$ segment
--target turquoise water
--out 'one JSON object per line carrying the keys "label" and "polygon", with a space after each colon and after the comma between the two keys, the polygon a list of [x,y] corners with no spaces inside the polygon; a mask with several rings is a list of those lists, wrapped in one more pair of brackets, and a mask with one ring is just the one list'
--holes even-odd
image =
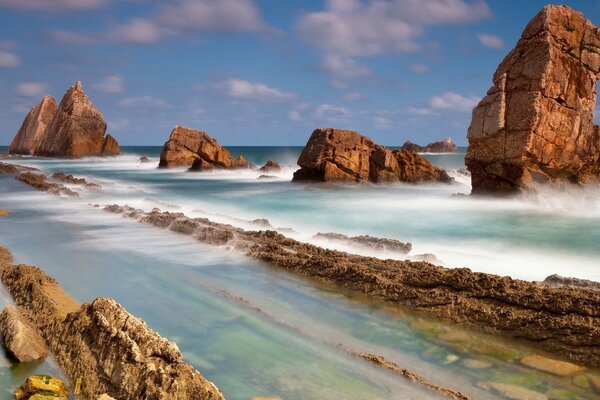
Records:
{"label": "turquoise water", "polygon": [[[545,202],[469,200],[449,198],[452,193],[468,193],[468,181],[451,186],[330,186],[289,183],[299,148],[231,148],[259,165],[271,158],[290,165],[276,180],[258,180],[255,172],[188,173],[183,170],[156,170],[159,148],[124,148],[128,154],[116,158],[77,160],[23,159],[18,162],[46,170],[70,172],[101,184],[102,191],[83,190],[81,199],[59,199],[33,190],[8,176],[0,177],[0,208],[8,208],[10,215],[0,218],[0,244],[12,249],[18,261],[41,266],[81,302],[101,296],[113,297],[161,334],[177,342],[185,357],[224,392],[228,399],[249,399],[253,396],[278,396],[284,399],[421,399],[438,398],[435,394],[357,358],[337,346],[378,354],[431,379],[436,384],[449,386],[483,399],[498,397],[479,388],[478,383],[489,381],[507,383],[564,398],[593,398],[597,395],[589,389],[577,387],[570,378],[559,378],[520,366],[519,358],[534,351],[519,344],[499,340],[408,314],[393,306],[370,301],[287,274],[224,249],[204,246],[192,239],[133,222],[105,212],[88,204],[128,204],[146,209],[157,207],[255,228],[249,220],[266,217],[273,226],[293,228],[295,237],[309,241],[317,231],[370,234],[414,242],[416,252],[433,252],[449,267],[461,266],[538,280],[552,273],[598,278],[598,204],[596,192],[588,192],[580,204],[564,193]],[[462,166],[464,154],[429,156],[433,162],[455,170]],[[24,377],[0,366],[0,385],[13,387]],[[137,160],[142,153],[152,157],[153,164],[140,164]],[[472,368],[473,358],[486,368]],[[43,364],[40,370],[52,370],[52,364]]]}

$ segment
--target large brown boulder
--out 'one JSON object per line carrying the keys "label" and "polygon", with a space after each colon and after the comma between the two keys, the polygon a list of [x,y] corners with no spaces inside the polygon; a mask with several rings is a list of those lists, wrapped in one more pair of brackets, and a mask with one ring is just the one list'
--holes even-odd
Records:
{"label": "large brown boulder", "polygon": [[164,168],[178,166],[188,166],[192,170],[228,169],[243,168],[250,168],[255,167],[241,156],[237,158],[233,158],[228,150],[224,149],[217,141],[205,132],[178,125],[172,131],[168,141],[164,145],[160,155],[160,160],[159,167]]}
{"label": "large brown boulder", "polygon": [[116,140],[110,135],[105,135],[107,125],[101,112],[95,108],[83,90],[82,83],[78,82],[65,93],[58,108],[53,98],[49,96],[45,97],[40,104],[34,106],[25,119],[20,129],[9,147],[9,153],[57,157],[107,156],[120,154],[120,147]]}
{"label": "large brown boulder", "polygon": [[301,168],[294,173],[293,181],[350,182],[407,182],[412,183],[437,181],[442,182],[453,181],[443,169],[436,167],[427,160],[415,153],[403,150],[392,150],[374,142],[369,138],[353,131],[329,128],[315,129],[299,157],[298,164]]}
{"label": "large brown boulder", "polygon": [[0,315],[0,336],[2,339],[4,347],[8,353],[20,362],[28,362],[45,358],[47,354],[47,350],[43,338],[29,324],[13,305],[7,305]]}
{"label": "large brown boulder", "polygon": [[426,153],[453,153],[457,151],[457,146],[450,137],[449,137],[439,141],[430,143],[425,146],[421,146],[410,141],[406,141],[402,146],[402,150],[406,150],[415,152]]}
{"label": "large brown boulder", "polygon": [[57,108],[55,100],[50,96],[45,96],[40,103],[32,107],[22,124],[18,132],[12,141],[7,152],[14,154],[20,154],[33,155],[43,139],[47,127],[52,121],[56,113]]}
{"label": "large brown boulder", "polygon": [[600,169],[600,128],[593,123],[597,81],[600,77],[600,31],[580,13],[564,6],[545,6],[528,24],[516,46],[504,59],[493,76],[494,85],[474,110],[468,133],[469,146],[465,162],[472,175],[473,193],[512,193],[534,190],[540,184],[586,183],[598,180]]}

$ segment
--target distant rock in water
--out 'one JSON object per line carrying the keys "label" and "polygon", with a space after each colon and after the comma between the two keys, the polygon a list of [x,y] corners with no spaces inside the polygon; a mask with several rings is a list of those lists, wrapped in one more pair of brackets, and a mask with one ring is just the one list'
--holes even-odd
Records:
{"label": "distant rock in water", "polygon": [[83,90],[81,82],[76,82],[65,94],[58,108],[53,98],[49,96],[44,97],[41,103],[32,108],[9,147],[9,153],[56,157],[72,157],[114,155],[119,154],[120,148],[116,140],[110,135],[105,135],[107,125],[101,112],[94,107]]}
{"label": "distant rock in water", "polygon": [[593,125],[597,82],[600,77],[600,31],[580,13],[564,6],[545,6],[528,24],[516,46],[504,59],[493,76],[494,84],[474,110],[468,132],[469,147],[466,157],[466,165],[471,172],[473,193],[516,193],[534,190],[540,184],[584,183],[598,181],[600,172],[600,127]]}
{"label": "distant rock in water", "polygon": [[437,142],[432,142],[425,146],[421,146],[410,141],[406,141],[403,145],[401,149],[420,153],[453,153],[457,151],[457,146],[450,137]]}
{"label": "distant rock in water", "polygon": [[252,168],[255,166],[246,160],[241,155],[237,158],[232,158],[229,151],[225,149],[213,138],[205,132],[177,125],[172,131],[168,141],[164,145],[160,155],[160,160],[159,167],[163,168],[179,166],[188,166],[192,171],[218,169]]}
{"label": "distant rock in water", "polygon": [[268,160],[265,164],[265,165],[260,168],[259,167],[259,171],[264,172],[280,172],[281,168],[280,164],[276,161],[272,160]]}
{"label": "distant rock in water", "polygon": [[571,277],[565,277],[554,274],[545,278],[543,283],[554,287],[570,287],[588,290],[600,291],[600,282],[597,282],[589,280]]}
{"label": "distant rock in water", "polygon": [[139,160],[140,163],[148,163],[152,161],[146,156],[146,155],[142,155]]}
{"label": "distant rock in water", "polygon": [[393,150],[377,144],[367,137],[353,131],[329,128],[315,129],[299,157],[298,164],[301,168],[294,173],[293,181],[348,182],[373,182],[377,183],[396,182],[407,182],[411,183],[428,182],[452,182],[446,171],[433,165],[429,161],[415,153],[403,150]]}
{"label": "distant rock in water", "polygon": [[334,242],[337,242],[348,245],[361,247],[372,250],[386,251],[399,252],[405,254],[409,253],[412,248],[412,243],[405,243],[395,239],[382,238],[365,235],[355,236],[351,237],[343,234],[328,232],[330,233],[322,233],[320,232],[313,236],[313,238],[318,239],[323,239]]}

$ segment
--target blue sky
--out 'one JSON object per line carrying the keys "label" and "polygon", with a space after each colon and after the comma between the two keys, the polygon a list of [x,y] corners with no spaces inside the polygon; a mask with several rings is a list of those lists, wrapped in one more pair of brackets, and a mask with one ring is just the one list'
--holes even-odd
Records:
{"label": "blue sky", "polygon": [[[504,55],[514,46],[527,22],[548,2],[532,0],[109,0],[0,0],[0,144],[9,144],[30,107],[48,93],[59,101],[66,89],[79,79],[93,102],[105,114],[110,132],[124,145],[164,143],[174,125],[180,124],[207,131],[225,145],[303,145],[314,128],[328,126],[357,130],[386,145],[400,145],[406,140],[425,143],[449,136],[464,145],[472,107],[491,85],[491,76]],[[590,0],[562,2],[581,12],[596,25],[600,25],[600,1]]]}

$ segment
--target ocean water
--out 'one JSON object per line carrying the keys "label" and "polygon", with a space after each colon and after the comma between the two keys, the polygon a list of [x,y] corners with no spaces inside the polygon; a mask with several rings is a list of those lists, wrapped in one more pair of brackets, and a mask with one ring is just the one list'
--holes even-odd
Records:
{"label": "ocean water", "polygon": [[[551,273],[600,280],[600,195],[592,188],[572,193],[549,193],[536,200],[477,200],[450,196],[470,192],[469,181],[458,170],[464,166],[464,149],[457,154],[425,155],[433,162],[448,169],[458,178],[455,185],[359,185],[353,186],[298,184],[290,182],[301,147],[237,147],[229,149],[259,165],[272,158],[287,166],[275,179],[263,180],[256,171],[187,172],[183,169],[157,170],[159,147],[126,147],[120,157],[67,160],[25,158],[9,161],[34,166],[48,172],[64,171],[103,185],[101,191],[81,189],[80,199],[58,198],[38,192],[9,177],[0,175],[0,208],[9,209],[9,216],[0,217],[0,244],[11,249],[17,261],[38,265],[60,281],[66,291],[82,302],[101,296],[113,297],[163,335],[177,342],[186,359],[217,385],[228,399],[249,399],[253,396],[278,396],[283,399],[434,399],[440,396],[348,353],[345,348],[377,354],[443,385],[466,392],[478,399],[500,398],[480,388],[482,382],[492,381],[519,386],[560,398],[595,398],[593,390],[577,386],[570,378],[559,378],[518,365],[519,357],[537,351],[517,343],[501,340],[408,313],[390,304],[381,304],[300,278],[220,248],[205,246],[187,237],[167,232],[104,212],[90,204],[125,204],[149,210],[155,207],[256,229],[251,220],[265,217],[273,226],[293,229],[295,238],[318,243],[312,236],[318,232],[373,235],[413,242],[413,253],[433,253],[448,267],[460,267],[538,281]],[[0,355],[0,387],[8,393],[24,379],[19,367]],[[35,367],[40,371],[57,372],[51,360]],[[151,157],[152,163],[138,163],[141,154]],[[375,254],[381,257],[400,257],[396,254]]]}

